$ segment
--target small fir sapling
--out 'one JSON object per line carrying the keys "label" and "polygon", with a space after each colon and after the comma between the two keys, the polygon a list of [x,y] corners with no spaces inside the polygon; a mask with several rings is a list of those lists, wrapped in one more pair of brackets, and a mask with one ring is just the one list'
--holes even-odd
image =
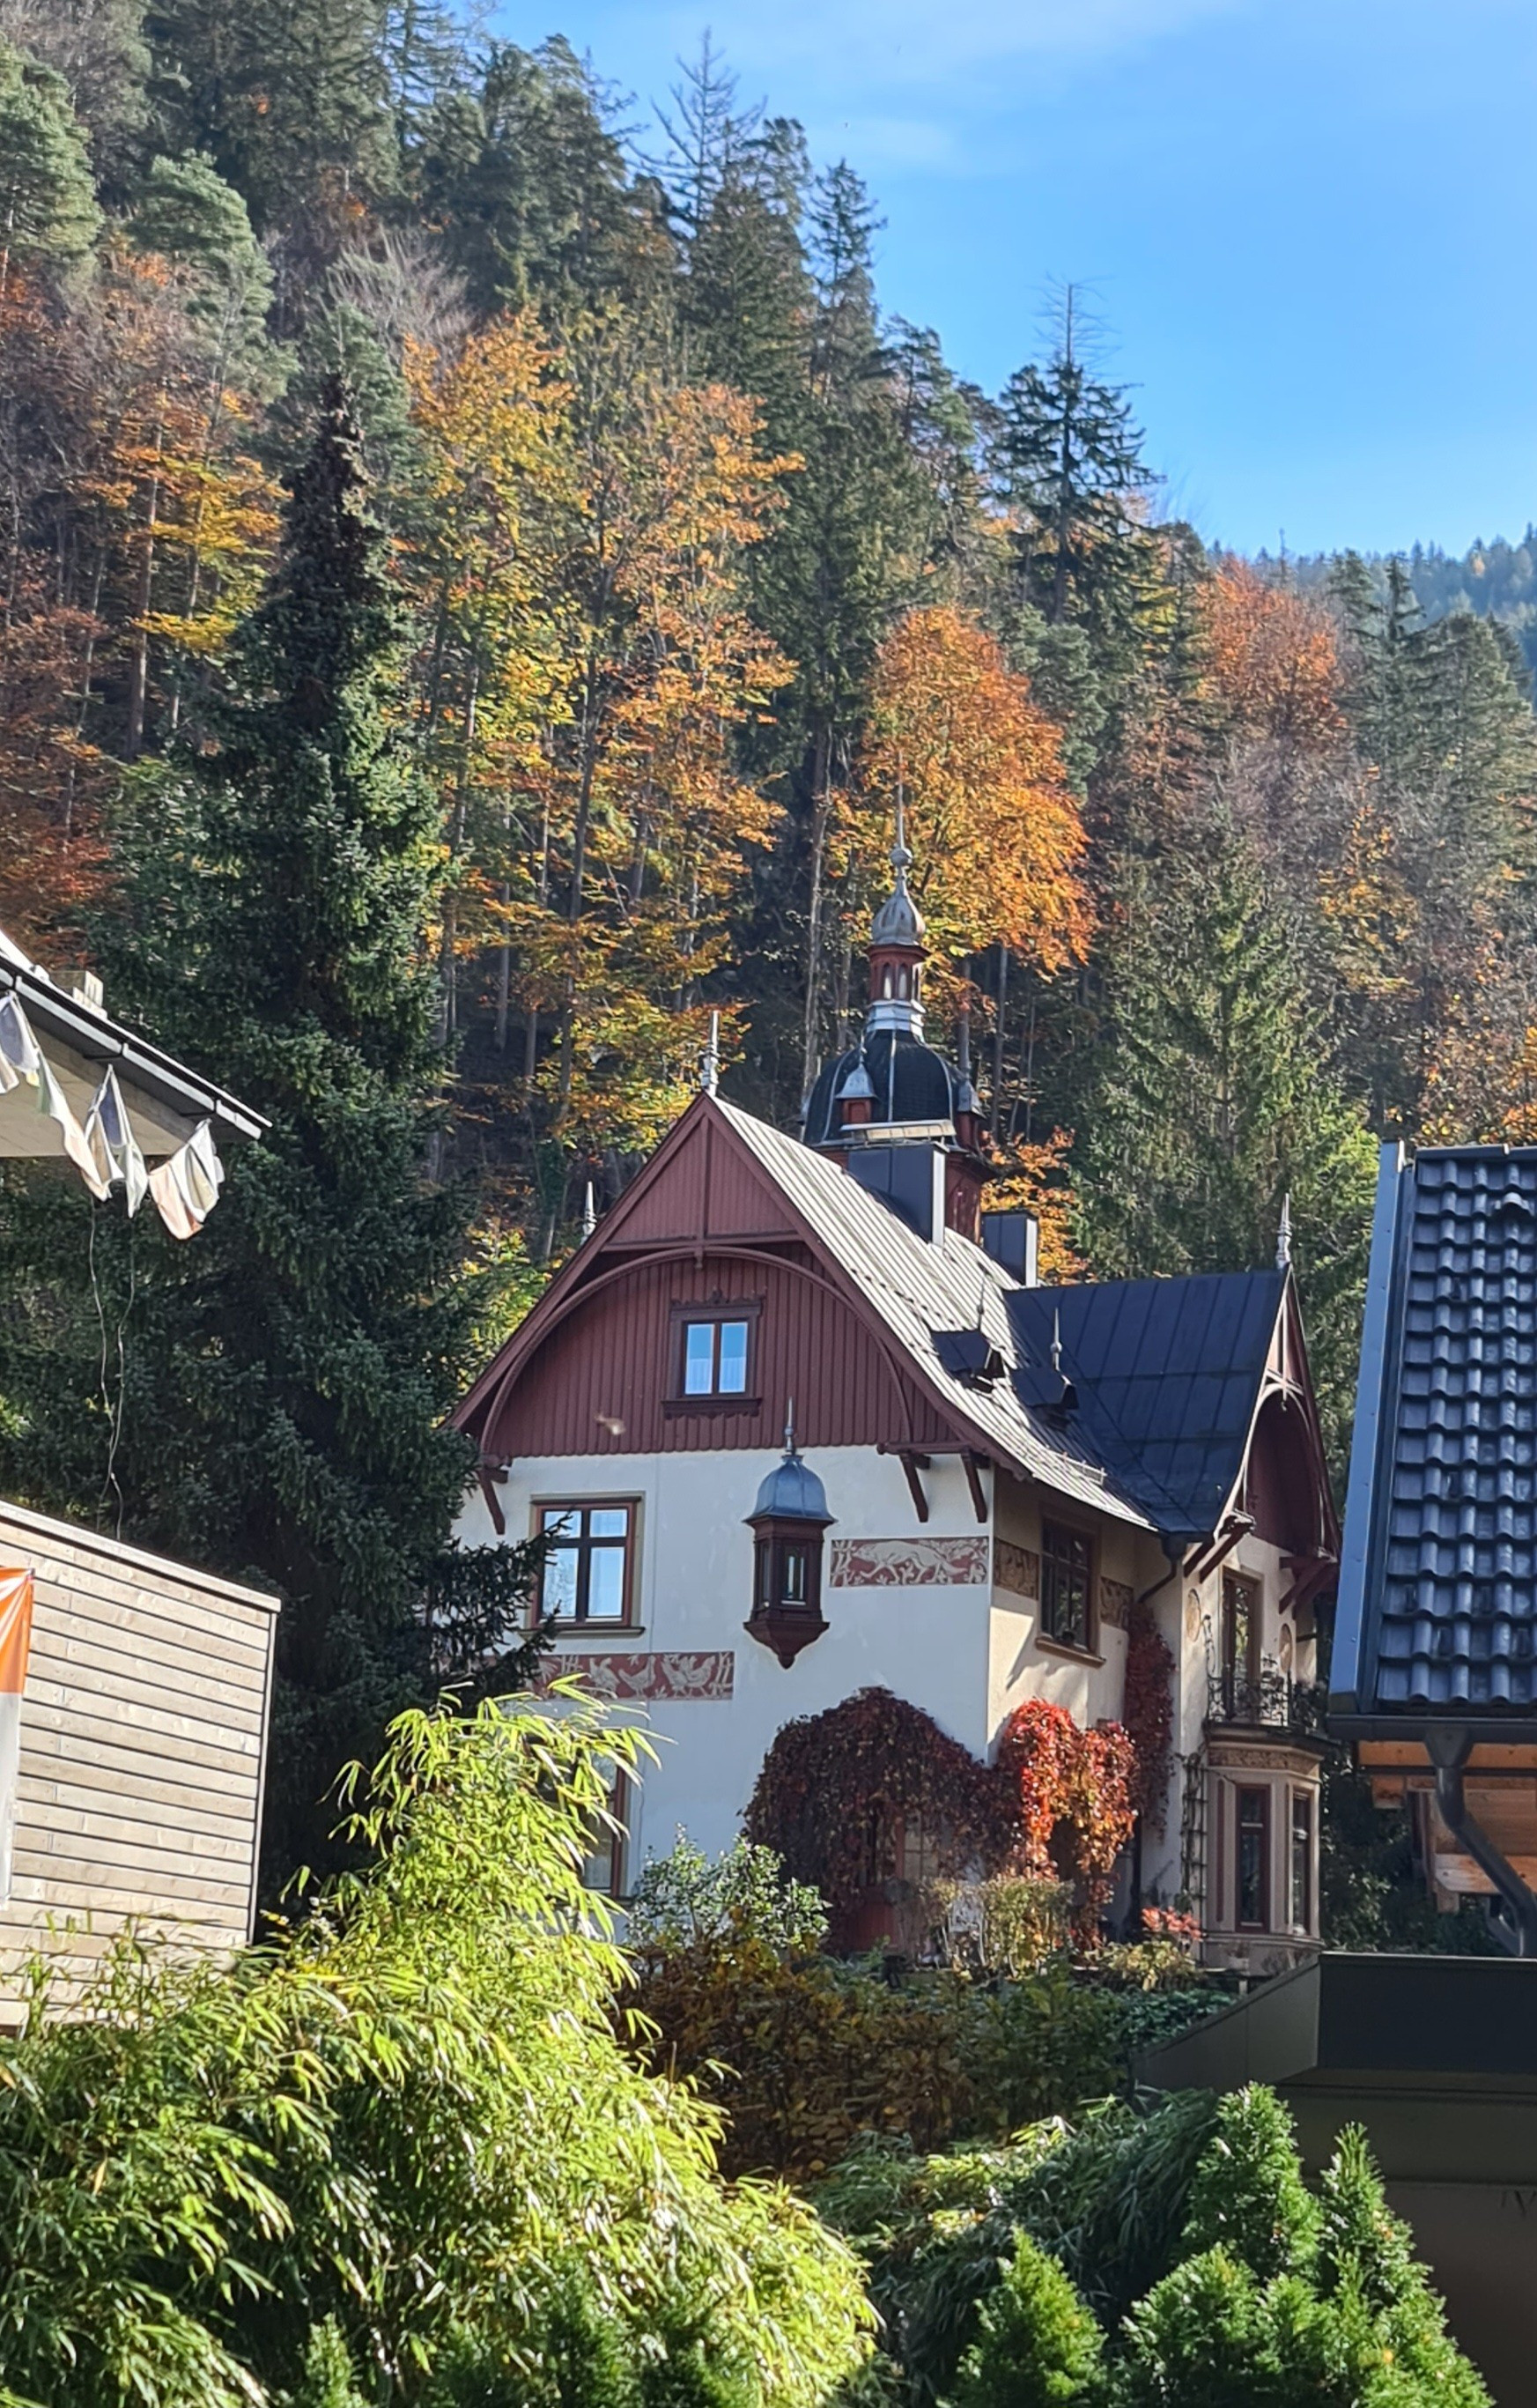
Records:
{"label": "small fir sapling", "polygon": [[953,2397],[955,2408],[1086,2408],[1102,2398],[1103,2337],[1096,2322],[1059,2264],[1022,2231],[1001,2283],[981,2307],[976,2340],[961,2366]]}
{"label": "small fir sapling", "polygon": [[1273,2091],[1253,2084],[1220,2102],[1214,2137],[1197,2170],[1191,2188],[1184,2247],[1191,2258],[1218,2246],[1262,2283],[1284,2272],[1306,2272],[1316,2249],[1318,2211],[1303,2184],[1290,2116]]}

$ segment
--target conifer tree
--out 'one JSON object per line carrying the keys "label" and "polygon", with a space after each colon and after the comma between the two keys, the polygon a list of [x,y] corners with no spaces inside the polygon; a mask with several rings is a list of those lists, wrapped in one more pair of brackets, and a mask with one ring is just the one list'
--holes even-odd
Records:
{"label": "conifer tree", "polygon": [[15,269],[33,268],[65,278],[89,255],[100,223],[83,135],[71,111],[66,87],[59,76],[29,60],[0,37],[0,300]]}
{"label": "conifer tree", "polygon": [[[414,778],[393,706],[403,655],[347,397],[333,386],[307,456],[292,477],[279,564],[269,597],[239,634],[229,695],[211,717],[211,740],[140,775],[119,832],[119,897],[98,944],[116,1007],[271,1118],[269,1134],[234,1155],[224,1194],[196,1238],[178,1247],[147,1222],[104,1215],[93,1240],[96,1271],[123,1330],[124,1387],[112,1475],[124,1527],[189,1559],[275,1586],[284,1595],[267,1854],[282,1869],[310,1849],[329,1820],[318,1803],[340,1761],[371,1742],[387,1712],[418,1694],[425,1676],[416,1608],[441,1552],[465,1474],[462,1443],[442,1426],[463,1355],[467,1297],[456,1279],[461,1208],[421,1177],[427,1107],[439,1074],[424,933],[437,871],[434,801]],[[66,1365],[12,1348],[4,1370],[13,1411],[7,1471],[24,1493],[66,1488],[88,1512],[99,1505],[106,1439],[93,1402],[97,1346],[93,1317],[80,1326],[77,1395],[60,1395]],[[82,1231],[53,1254],[84,1264]]]}
{"label": "conifer tree", "polygon": [[1081,1245],[1097,1277],[1122,1277],[1263,1267],[1274,1261],[1282,1201],[1289,1194],[1296,1259],[1314,1339],[1316,1382],[1336,1437],[1343,1429],[1354,1371],[1354,1305],[1363,1278],[1375,1153],[1360,1114],[1343,1088],[1293,935],[1245,845],[1221,819],[1210,818],[1156,863],[1131,867],[1117,897],[1092,1079],[1084,1098],[1077,1169]]}

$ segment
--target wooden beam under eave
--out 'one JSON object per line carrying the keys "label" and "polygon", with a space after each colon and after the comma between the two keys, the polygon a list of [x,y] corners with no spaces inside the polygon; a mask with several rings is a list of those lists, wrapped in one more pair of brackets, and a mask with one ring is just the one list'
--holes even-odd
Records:
{"label": "wooden beam under eave", "polygon": [[929,1503],[921,1483],[920,1470],[929,1467],[929,1455],[904,1448],[899,1453],[918,1521],[926,1525],[930,1518]]}
{"label": "wooden beam under eave", "polygon": [[963,1455],[962,1459],[977,1523],[985,1525],[988,1519],[988,1503],[981,1481],[981,1469],[986,1459],[969,1449]]}

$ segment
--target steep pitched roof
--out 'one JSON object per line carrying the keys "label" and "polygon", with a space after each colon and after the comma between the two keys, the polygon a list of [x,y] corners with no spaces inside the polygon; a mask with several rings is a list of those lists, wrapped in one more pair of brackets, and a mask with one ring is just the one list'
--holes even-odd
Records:
{"label": "steep pitched roof", "polygon": [[1061,1371],[1074,1388],[1074,1416],[1119,1487],[1170,1537],[1199,1537],[1214,1531],[1242,1475],[1289,1275],[1280,1269],[1016,1290],[1007,1306],[1021,1351],[1015,1389],[1027,1402],[1048,1405],[1061,1390],[1050,1369],[1054,1337],[1060,1329]]}
{"label": "steep pitched roof", "polygon": [[943,1398],[949,1412],[1015,1469],[1060,1493],[1135,1524],[1152,1526],[1153,1515],[1110,1474],[1101,1454],[1081,1431],[1058,1427],[1005,1380],[988,1392],[968,1385],[946,1366],[935,1341],[937,1334],[982,1326],[1011,1372],[1017,1365],[1017,1343],[1009,1316],[1009,1300],[1020,1292],[1012,1277],[969,1240],[947,1227],[939,1245],[922,1240],[836,1164],[729,1103],[716,1107],[880,1319],[929,1389]]}
{"label": "steep pitched roof", "polygon": [[1383,1148],[1373,1231],[1335,1640],[1331,1712],[1346,1728],[1474,1715],[1537,1724],[1537,1148],[1424,1148],[1411,1160],[1395,1145]]}

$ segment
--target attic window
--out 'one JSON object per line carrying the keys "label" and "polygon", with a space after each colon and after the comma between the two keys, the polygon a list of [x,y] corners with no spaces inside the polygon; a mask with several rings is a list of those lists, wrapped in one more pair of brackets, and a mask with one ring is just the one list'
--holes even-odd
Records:
{"label": "attic window", "polygon": [[754,1392],[756,1326],[761,1300],[712,1299],[706,1303],[675,1304],[671,1311],[674,1326],[672,1383],[667,1407],[670,1413],[719,1408],[752,1410],[760,1400]]}
{"label": "attic window", "polygon": [[934,1332],[935,1351],[944,1369],[967,1387],[989,1393],[1005,1374],[1006,1367],[999,1350],[980,1328]]}

